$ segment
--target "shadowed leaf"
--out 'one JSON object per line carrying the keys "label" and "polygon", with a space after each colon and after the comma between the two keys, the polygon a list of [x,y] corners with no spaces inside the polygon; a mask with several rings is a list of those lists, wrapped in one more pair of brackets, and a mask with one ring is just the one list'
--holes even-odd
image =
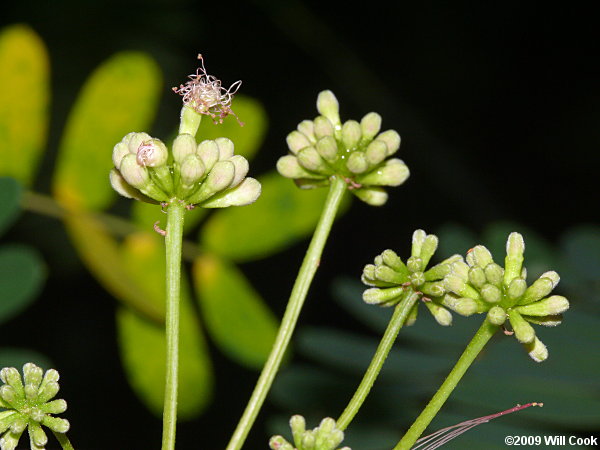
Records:
{"label": "shadowed leaf", "polygon": [[0,177],[0,205],[3,205],[0,209],[0,235],[2,235],[12,224],[16,219],[19,213],[20,209],[21,188],[15,179],[8,177]]}

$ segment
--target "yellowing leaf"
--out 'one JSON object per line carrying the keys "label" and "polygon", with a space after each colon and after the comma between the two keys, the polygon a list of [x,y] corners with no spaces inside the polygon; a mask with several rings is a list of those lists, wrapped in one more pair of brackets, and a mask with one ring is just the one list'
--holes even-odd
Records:
{"label": "yellowing leaf", "polygon": [[257,369],[262,367],[268,356],[277,333],[277,321],[262,299],[239,270],[217,257],[206,254],[196,259],[193,270],[193,274],[203,318],[212,337],[224,352],[242,364]]}
{"label": "yellowing leaf", "polygon": [[53,185],[54,195],[65,206],[98,210],[107,207],[117,195],[108,182],[108,174],[112,166],[112,148],[130,131],[144,131],[148,129],[155,114],[161,86],[161,75],[155,62],[145,54],[136,52],[122,52],[113,56],[96,70],[85,84],[71,113],[61,143]]}
{"label": "yellowing leaf", "polygon": [[14,177],[25,185],[31,185],[40,156],[47,137],[49,90],[49,64],[45,46],[36,33],[25,25],[15,25],[5,28],[0,34],[0,174]]}

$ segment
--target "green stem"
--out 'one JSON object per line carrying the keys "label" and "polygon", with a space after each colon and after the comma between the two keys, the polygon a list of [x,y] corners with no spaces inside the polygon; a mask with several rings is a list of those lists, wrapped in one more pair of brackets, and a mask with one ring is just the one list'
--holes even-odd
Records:
{"label": "green stem", "polygon": [[165,242],[166,250],[166,281],[167,285],[166,312],[166,334],[167,338],[166,359],[166,372],[163,420],[162,450],[173,450],[175,446],[175,439],[177,415],[177,406],[179,339],[179,312],[181,268],[182,241],[185,206],[176,199],[172,199],[167,210],[167,222]]}
{"label": "green stem", "polygon": [[180,119],[179,134],[190,134],[195,137],[202,119],[202,115],[197,112],[191,107],[183,105],[180,115]]}
{"label": "green stem", "polygon": [[52,431],[54,435],[59,442],[63,450],[74,450],[74,448],[65,433],[59,433]]}
{"label": "green stem", "polygon": [[264,366],[251,397],[232,437],[226,450],[240,449],[244,442],[262,406],[280,365],[292,335],[312,280],[319,265],[322,252],[344,193],[346,188],[345,182],[337,177],[332,177],[329,192],[320,218],[294,285],[274,344],[268,359]]}
{"label": "green stem", "polygon": [[337,428],[341,430],[345,430],[355,416],[365,400],[371,389],[392,347],[394,342],[410,311],[420,296],[414,292],[406,296],[396,307],[379,345],[361,382],[354,395],[337,421]]}
{"label": "green stem", "polygon": [[407,450],[411,448],[441,408],[454,389],[474,360],[490,339],[500,327],[492,324],[486,319],[476,333],[470,342],[452,370],[431,400],[400,441],[394,448],[394,450]]}

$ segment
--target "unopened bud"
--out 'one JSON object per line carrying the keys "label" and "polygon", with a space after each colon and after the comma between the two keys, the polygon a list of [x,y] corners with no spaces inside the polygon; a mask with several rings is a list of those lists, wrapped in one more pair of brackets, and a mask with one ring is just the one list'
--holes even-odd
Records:
{"label": "unopened bud", "polygon": [[374,112],[370,112],[362,118],[360,123],[362,134],[363,140],[372,140],[379,132],[381,127],[382,119],[380,115]]}
{"label": "unopened bud", "polygon": [[539,300],[550,294],[558,282],[559,278],[557,272],[546,272],[529,287],[525,292],[519,304],[522,305],[528,304]]}
{"label": "unopened bud", "polygon": [[234,163],[228,161],[219,161],[214,166],[198,190],[187,199],[192,204],[198,204],[203,202],[216,193],[225,189],[232,183],[235,173]]}
{"label": "unopened bud", "polygon": [[480,290],[482,298],[489,303],[495,303],[499,302],[502,298],[502,294],[501,290],[497,287],[491,284],[485,284]]}
{"label": "unopened bud", "polygon": [[18,389],[22,389],[22,384],[21,377],[17,369],[13,367],[4,367],[0,372],[0,379],[5,383],[13,387]]}
{"label": "unopened bud", "polygon": [[121,174],[128,184],[136,188],[140,189],[146,186],[149,182],[149,177],[148,170],[144,167],[138,164],[136,159],[136,155],[130,153],[123,158],[120,165],[119,170]]}
{"label": "unopened bud", "polygon": [[261,191],[261,185],[255,178],[247,177],[239,184],[233,188],[226,190],[211,197],[206,201],[202,203],[202,206],[206,208],[219,208],[233,206],[244,206],[252,203],[256,201],[260,195]]}
{"label": "unopened bud", "polygon": [[306,425],[304,417],[300,415],[295,415],[291,417],[289,424],[293,435],[294,442],[300,442],[302,436],[306,430]]}
{"label": "unopened bud", "polygon": [[526,344],[526,349],[529,355],[534,361],[538,362],[542,362],[548,358],[548,351],[546,346],[536,337],[535,337],[532,343]]}
{"label": "unopened bud", "polygon": [[401,259],[393,250],[387,249],[381,254],[383,263],[390,267],[401,274],[408,275],[408,271],[407,268]]}
{"label": "unopened bud", "polygon": [[397,152],[400,146],[401,139],[399,134],[394,130],[388,130],[376,136],[376,140],[382,141],[386,144],[388,153],[386,154],[389,156]]}
{"label": "unopened bud", "polygon": [[195,154],[197,150],[197,145],[195,139],[192,135],[188,134],[181,134],[176,137],[174,141],[172,150],[173,156],[174,161],[181,163],[189,155]]}
{"label": "unopened bud", "polygon": [[533,328],[521,315],[518,311],[513,309],[508,312],[509,319],[517,340],[522,343],[529,343],[533,341],[535,337],[535,332]]}
{"label": "unopened bud", "polygon": [[328,170],[328,168],[326,164],[317,151],[314,147],[307,147],[297,152],[297,158],[300,165],[306,169],[310,171],[317,172],[324,172]]}
{"label": "unopened bud", "polygon": [[184,185],[190,186],[198,182],[205,173],[204,165],[200,157],[195,154],[190,154],[183,160],[180,166],[180,170],[181,180]]}
{"label": "unopened bud", "polygon": [[220,157],[220,152],[219,147],[215,141],[211,140],[204,140],[198,145],[197,154],[201,159],[204,165],[206,171],[210,171],[219,159]]}
{"label": "unopened bud", "polygon": [[167,163],[168,157],[168,150],[164,143],[158,139],[153,138],[141,143],[136,154],[136,161],[141,166],[154,168],[163,166]]}
{"label": "unopened bud", "polygon": [[374,186],[372,187],[365,187],[358,189],[353,190],[352,193],[361,200],[368,204],[372,206],[382,206],[387,202],[388,196],[384,189],[379,187]]}
{"label": "unopened bud", "polygon": [[421,250],[427,236],[426,232],[422,229],[418,229],[413,232],[412,239],[411,256],[416,257],[420,257],[421,253]]}
{"label": "unopened bud", "polygon": [[348,120],[343,124],[342,129],[342,141],[346,149],[350,150],[355,149],[360,141],[361,137],[361,128],[358,122],[352,120]]}
{"label": "unopened bud", "polygon": [[446,309],[438,304],[431,301],[426,301],[428,302],[424,302],[436,321],[443,326],[450,326],[452,323],[452,316],[450,312]]}
{"label": "unopened bud", "polygon": [[234,155],[234,143],[228,138],[224,137],[220,137],[215,139],[215,143],[216,143],[219,149],[219,160],[226,160],[230,158]]}
{"label": "unopened bud", "polygon": [[401,284],[405,282],[406,278],[388,266],[383,265],[375,268],[374,274],[376,279],[386,282],[390,283]]}
{"label": "unopened bud", "polygon": [[481,288],[487,281],[484,270],[480,266],[475,266],[470,268],[469,273],[469,281],[474,287]]}
{"label": "unopened bud", "polygon": [[48,441],[47,435],[39,424],[29,422],[29,433],[30,439],[36,447],[44,447]]}
{"label": "unopened bud", "polygon": [[484,270],[488,283],[498,286],[501,285],[504,274],[504,269],[495,263],[491,263],[486,266]]}
{"label": "unopened bud", "polygon": [[378,165],[386,158],[387,154],[387,145],[383,141],[375,140],[370,143],[367,147],[365,151],[365,156],[368,163],[372,166]]}
{"label": "unopened bud", "polygon": [[308,120],[304,120],[298,124],[297,129],[300,133],[304,134],[312,144],[316,142],[314,131],[314,125],[313,121]]}
{"label": "unopened bud", "polygon": [[443,296],[446,292],[445,288],[442,281],[436,281],[434,282],[424,282],[419,285],[419,289],[421,292],[429,297],[439,297]]}
{"label": "unopened bud", "polygon": [[321,138],[317,141],[316,146],[317,151],[322,158],[327,161],[331,163],[336,161],[338,154],[338,149],[337,144],[335,140],[332,136],[326,136]]}
{"label": "unopened bud", "polygon": [[118,168],[124,156],[130,153],[128,145],[125,142],[121,141],[114,146],[112,155],[112,159],[114,167]]}
{"label": "unopened bud", "polygon": [[386,161],[384,166],[375,169],[368,173],[357,178],[357,181],[363,184],[369,185],[386,186],[399,186],[407,180],[410,174],[409,170],[402,160],[398,159],[391,159]]}
{"label": "unopened bud", "polygon": [[249,164],[245,157],[239,155],[235,155],[228,159],[234,164],[235,174],[233,179],[229,187],[231,188],[236,186],[241,183],[248,173],[249,169]]}
{"label": "unopened bud", "polygon": [[334,94],[330,90],[326,90],[319,93],[317,100],[317,109],[321,115],[326,117],[333,125],[335,127],[340,126],[339,108],[339,104]]}
{"label": "unopened bud", "polygon": [[330,120],[323,116],[317,116],[314,121],[314,132],[317,139],[320,139],[327,136],[332,137],[334,136],[334,126]]}
{"label": "unopened bud", "polygon": [[483,269],[488,265],[494,261],[490,252],[486,247],[482,245],[478,245],[473,248],[468,252],[466,257],[467,263],[471,266],[477,266]]}
{"label": "unopened bud", "polygon": [[421,271],[424,267],[423,261],[420,257],[416,256],[412,256],[408,258],[407,263],[407,268],[408,268],[410,272],[417,272]]}
{"label": "unopened bud", "polygon": [[146,141],[147,141],[153,138],[145,132],[132,132],[125,136],[122,141],[128,145],[129,151],[132,154],[136,155],[138,151],[141,144]]}
{"label": "unopened bud", "polygon": [[349,171],[355,174],[360,174],[365,172],[369,167],[367,160],[364,153],[359,151],[356,151],[351,153],[346,162],[346,165]]}
{"label": "unopened bud", "polygon": [[508,298],[514,302],[515,300],[520,298],[525,292],[527,288],[527,285],[525,280],[521,278],[514,278],[511,282],[506,292]]}
{"label": "unopened bud", "polygon": [[504,285],[508,286],[513,279],[521,276],[522,264],[523,264],[525,245],[522,235],[516,232],[512,232],[508,237],[506,246],[505,271],[503,281]]}
{"label": "unopened bud", "polygon": [[294,446],[292,445],[288,442],[281,436],[279,435],[275,435],[277,436],[272,436],[269,441],[269,446],[271,450],[295,450]]}
{"label": "unopened bud", "polygon": [[41,405],[43,412],[47,414],[59,414],[65,412],[67,408],[67,402],[62,399],[56,399]]}
{"label": "unopened bud", "polygon": [[487,312],[487,318],[489,322],[495,325],[499,326],[503,325],[506,320],[506,316],[507,316],[506,312],[502,307],[498,306],[494,306]]}
{"label": "unopened bud", "polygon": [[427,266],[431,258],[437,249],[438,245],[438,239],[436,235],[431,234],[426,236],[425,240],[423,243],[420,254],[420,258],[422,259],[422,271]]}
{"label": "unopened bud", "polygon": [[296,156],[291,155],[287,155],[280,158],[279,159],[276,166],[279,173],[283,176],[287,178],[295,179],[302,178],[321,178],[321,176],[309,172],[300,165]]}
{"label": "unopened bud", "polygon": [[384,289],[376,288],[372,288],[368,289],[363,292],[363,299],[366,303],[371,304],[376,304],[389,303],[400,299],[404,292],[404,288],[400,286],[401,287],[395,287]]}
{"label": "unopened bud", "polygon": [[70,425],[68,420],[56,417],[45,415],[41,423],[45,426],[49,428],[53,431],[57,433],[65,433],[69,431]]}
{"label": "unopened bud", "polygon": [[528,305],[518,306],[514,309],[525,315],[538,316],[555,315],[560,314],[569,309],[569,302],[565,297],[557,295],[552,296]]}

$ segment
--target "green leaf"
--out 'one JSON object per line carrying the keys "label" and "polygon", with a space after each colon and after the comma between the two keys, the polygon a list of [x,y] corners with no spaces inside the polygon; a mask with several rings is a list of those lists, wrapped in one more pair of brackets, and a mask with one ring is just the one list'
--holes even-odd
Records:
{"label": "green leaf", "polygon": [[207,116],[203,117],[197,135],[197,140],[213,139],[224,136],[232,140],[235,146],[235,153],[243,156],[250,160],[260,147],[264,139],[266,132],[268,122],[266,112],[260,102],[252,98],[241,95],[236,95],[232,103],[232,108],[245,126],[240,126],[233,116],[226,118],[222,124],[216,124]]}
{"label": "green leaf", "polygon": [[36,33],[25,25],[14,25],[4,29],[0,34],[0,107],[0,174],[12,176],[27,186],[31,185],[47,136],[49,92],[49,62],[44,44]]}
{"label": "green leaf", "polygon": [[8,245],[0,248],[0,324],[15,316],[31,304],[40,290],[45,277],[45,268],[43,262],[37,252],[30,248],[20,245]]}
{"label": "green leaf", "polygon": [[85,84],[69,118],[60,146],[53,186],[55,196],[64,206],[73,208],[102,209],[108,206],[117,195],[108,182],[108,174],[113,165],[111,156],[114,145],[131,131],[140,131],[148,129],[156,111],[161,85],[161,75],[155,62],[146,54],[135,52],[122,52],[113,56],[96,70]]}
{"label": "green leaf", "polygon": [[2,235],[12,224],[16,219],[20,210],[20,202],[22,189],[19,184],[15,179],[8,177],[0,177],[0,205],[3,205],[0,209],[0,235]]}
{"label": "green leaf", "polygon": [[0,349],[0,368],[7,367],[14,367],[20,370],[25,363],[31,362],[46,370],[51,369],[54,365],[49,358],[32,350],[19,348],[11,348],[9,347]]}
{"label": "green leaf", "polygon": [[[262,258],[288,247],[311,233],[314,229],[319,218],[327,193],[327,189],[302,190],[296,187],[293,182],[280,176],[274,171],[258,179],[262,185],[262,193],[258,200],[252,205],[221,210],[210,217],[203,227],[200,236],[201,245],[205,248],[235,261],[245,261]],[[343,212],[350,203],[346,199],[341,208]]]}
{"label": "green leaf", "polygon": [[228,355],[238,362],[251,368],[260,369],[268,357],[277,333],[277,320],[262,299],[239,270],[218,257],[206,254],[196,259],[193,270],[194,280],[203,317],[211,336]]}
{"label": "green leaf", "polygon": [[[163,409],[166,351],[166,335],[163,327],[145,319],[125,308],[119,308],[117,319],[120,349],[124,367],[131,385],[134,390],[151,411],[159,416]],[[198,321],[193,309],[187,286],[182,282],[180,324],[179,365],[179,387],[178,416],[182,419],[193,419],[208,405],[212,391],[213,381],[212,367]],[[122,252],[124,264],[141,291],[157,308],[164,308],[165,287],[165,261],[162,239],[150,233],[137,233],[128,237],[123,245]]]}

